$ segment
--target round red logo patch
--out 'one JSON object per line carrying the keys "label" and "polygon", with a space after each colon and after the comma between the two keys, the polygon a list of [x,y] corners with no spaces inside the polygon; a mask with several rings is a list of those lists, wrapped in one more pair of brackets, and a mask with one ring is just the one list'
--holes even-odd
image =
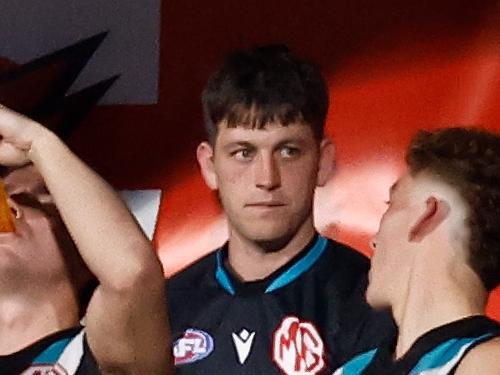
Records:
{"label": "round red logo patch", "polygon": [[58,364],[54,365],[50,364],[44,365],[46,364],[40,364],[36,365],[32,365],[27,369],[22,372],[21,375],[68,375],[67,371],[59,365]]}
{"label": "round red logo patch", "polygon": [[286,375],[314,375],[321,371],[325,366],[324,355],[324,344],[315,326],[311,322],[303,321],[296,317],[292,316],[283,319],[279,326],[275,331],[273,337],[273,360]]}

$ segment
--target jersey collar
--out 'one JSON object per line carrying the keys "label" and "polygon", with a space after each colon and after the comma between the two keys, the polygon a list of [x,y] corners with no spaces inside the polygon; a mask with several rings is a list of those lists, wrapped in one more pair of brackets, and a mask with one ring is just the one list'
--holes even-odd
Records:
{"label": "jersey collar", "polygon": [[242,289],[239,287],[248,288],[252,288],[252,285],[266,293],[270,293],[283,287],[289,284],[306,272],[314,265],[321,256],[327,247],[328,240],[317,234],[310,243],[299,254],[299,255],[265,279],[254,282],[246,283],[239,282],[232,277],[224,265],[224,261],[227,257],[227,244],[216,251],[216,264],[215,277],[220,286],[232,295],[236,295],[236,291]]}

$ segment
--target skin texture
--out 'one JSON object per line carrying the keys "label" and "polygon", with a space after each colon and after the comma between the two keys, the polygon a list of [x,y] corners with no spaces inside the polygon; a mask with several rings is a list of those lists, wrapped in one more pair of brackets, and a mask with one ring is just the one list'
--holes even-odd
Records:
{"label": "skin texture", "polygon": [[[10,204],[15,215],[16,233],[0,235],[0,252],[2,271],[0,314],[0,326],[3,333],[0,345],[3,354],[18,350],[49,334],[79,324],[77,291],[80,285],[74,273],[87,275],[87,267],[100,282],[89,303],[85,319],[87,340],[103,374],[172,374],[166,310],[163,297],[164,283],[161,265],[150,244],[121,200],[105,181],[83,163],[52,133],[37,123],[3,107],[0,110],[0,164],[16,167],[33,164],[13,172],[4,179]],[[71,245],[60,218],[70,234],[76,246]]]}
{"label": "skin texture", "polygon": [[391,301],[402,297],[402,290],[401,286],[407,283],[406,278],[410,271],[412,259],[411,253],[399,250],[406,245],[408,239],[403,234],[408,233],[413,223],[411,212],[413,203],[411,199],[411,182],[409,176],[404,176],[392,185],[386,210],[381,219],[378,231],[371,245],[376,244],[371,262],[371,269],[369,275],[370,282],[367,291],[367,300],[374,308],[385,308],[391,305]]}
{"label": "skin texture", "polygon": [[[434,328],[453,321],[470,316],[484,314],[488,294],[479,278],[467,263],[467,227],[468,207],[455,189],[433,176],[423,173],[416,175],[406,173],[392,186],[387,210],[381,219],[379,229],[371,242],[374,249],[369,277],[369,285],[367,291],[367,300],[374,308],[390,308],[399,329],[395,358],[399,358],[407,352],[418,337]],[[479,345],[466,356],[458,368],[457,374],[491,374],[498,373],[500,366],[500,340],[493,341]]]}
{"label": "skin texture", "polygon": [[[58,245],[57,233],[62,231],[61,223],[58,219],[57,211],[51,197],[45,187],[41,177],[32,165],[12,171],[4,179],[7,194],[9,195],[8,203],[15,217],[16,225],[16,233],[0,233],[0,242],[2,249],[2,258],[4,262],[4,272],[10,268],[13,272],[7,278],[15,277],[15,273],[23,267],[29,267],[27,274],[32,275],[36,278],[47,278],[65,274],[65,262]],[[33,262],[32,259],[38,259],[38,262]]]}
{"label": "skin texture", "polygon": [[309,126],[299,123],[283,126],[278,123],[271,123],[260,129],[252,129],[241,127],[229,128],[223,124],[219,124],[219,131],[214,145],[204,141],[198,148],[198,158],[205,181],[210,188],[217,191],[229,224],[229,262],[234,271],[245,280],[253,280],[265,277],[290,259],[306,245],[314,234],[312,215],[313,197],[316,186],[325,185],[333,166],[333,145],[327,140],[318,141]]}

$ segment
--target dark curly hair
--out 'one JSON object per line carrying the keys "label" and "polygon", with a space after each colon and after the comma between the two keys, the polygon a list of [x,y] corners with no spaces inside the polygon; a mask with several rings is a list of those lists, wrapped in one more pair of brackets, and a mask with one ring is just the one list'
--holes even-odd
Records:
{"label": "dark curly hair", "polygon": [[221,67],[210,77],[202,93],[202,99],[205,127],[210,141],[214,142],[220,122],[225,121],[229,127],[244,126],[251,128],[261,128],[272,122],[276,121],[284,125],[299,121],[311,126],[317,139],[321,140],[329,102],[327,85],[319,69],[315,64],[292,56],[288,48],[283,45],[260,46],[251,51],[240,51],[229,54]]}
{"label": "dark curly hair", "polygon": [[420,131],[412,141],[407,152],[406,159],[411,174],[415,174],[423,171],[432,173],[456,188],[469,206],[468,226],[470,230],[469,249],[469,264],[480,278],[487,290],[491,290],[500,284],[500,136],[491,132],[474,128],[463,128],[457,127],[430,131]]}

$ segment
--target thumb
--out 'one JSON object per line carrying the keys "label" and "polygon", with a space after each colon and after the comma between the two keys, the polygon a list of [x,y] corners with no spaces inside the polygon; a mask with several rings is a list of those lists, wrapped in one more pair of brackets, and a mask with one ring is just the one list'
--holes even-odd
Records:
{"label": "thumb", "polygon": [[28,157],[28,150],[21,149],[10,143],[4,140],[0,141],[0,165],[9,166],[20,166],[26,164],[30,161]]}

